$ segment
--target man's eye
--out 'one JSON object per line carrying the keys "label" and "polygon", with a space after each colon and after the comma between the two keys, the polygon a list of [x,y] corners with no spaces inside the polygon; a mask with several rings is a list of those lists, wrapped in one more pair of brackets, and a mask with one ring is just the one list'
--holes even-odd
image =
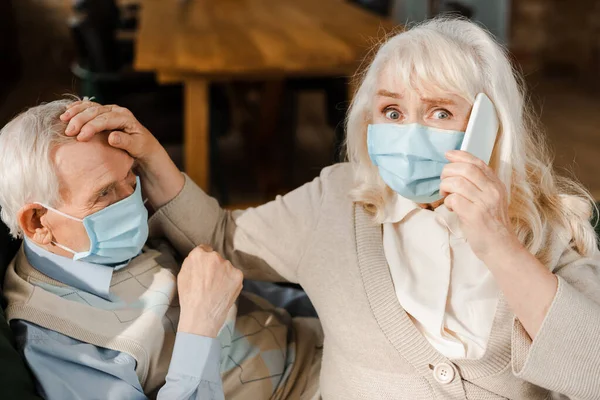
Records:
{"label": "man's eye", "polygon": [[99,199],[100,198],[106,197],[109,193],[109,191],[108,190],[104,190],[106,191],[102,191],[99,195]]}
{"label": "man's eye", "polygon": [[451,114],[451,113],[446,110],[438,110],[434,112],[434,117],[437,119],[446,119],[450,118]]}
{"label": "man's eye", "polygon": [[392,109],[387,109],[385,113],[386,118],[390,119],[391,120],[397,120],[400,118],[400,114],[399,111]]}

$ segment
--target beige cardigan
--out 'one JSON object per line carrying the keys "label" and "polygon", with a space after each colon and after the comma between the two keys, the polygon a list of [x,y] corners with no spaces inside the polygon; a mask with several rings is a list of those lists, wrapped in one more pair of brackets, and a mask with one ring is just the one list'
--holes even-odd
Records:
{"label": "beige cardigan", "polygon": [[[156,233],[162,233],[184,254],[200,243],[209,243],[252,278],[290,281],[300,283],[311,298],[321,319],[325,335],[321,375],[321,394],[324,399],[503,399],[547,399],[551,390],[565,394],[574,399],[600,399],[600,258],[585,259],[566,247],[556,248],[553,254],[554,271],[559,277],[558,292],[533,344],[501,295],[485,356],[478,360],[448,359],[434,349],[418,331],[397,300],[383,250],[381,225],[374,224],[365,210],[351,201],[348,194],[353,186],[353,171],[347,163],[323,169],[320,177],[292,192],[258,208],[230,213],[221,209],[215,200],[207,196],[188,177],[181,193],[151,218],[151,229]],[[451,382],[443,384],[434,379],[433,369],[440,363],[448,364],[454,377]]]}

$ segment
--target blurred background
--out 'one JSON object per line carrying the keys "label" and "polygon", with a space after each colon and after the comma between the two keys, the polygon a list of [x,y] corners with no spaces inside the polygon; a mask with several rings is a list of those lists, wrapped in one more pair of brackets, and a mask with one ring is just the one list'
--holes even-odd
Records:
{"label": "blurred background", "polygon": [[556,155],[555,167],[574,175],[588,187],[596,199],[600,199],[600,47],[600,0],[450,0],[1,0],[0,5],[0,127],[25,108],[69,94],[93,96],[103,103],[116,103],[127,107],[158,137],[181,168],[224,203],[236,207],[260,203],[296,187],[318,175],[320,169],[340,159],[339,147],[343,134],[342,123],[352,91],[349,79],[375,40],[398,25],[421,21],[439,14],[453,12],[484,24],[510,51],[514,61],[525,75],[530,92]]}

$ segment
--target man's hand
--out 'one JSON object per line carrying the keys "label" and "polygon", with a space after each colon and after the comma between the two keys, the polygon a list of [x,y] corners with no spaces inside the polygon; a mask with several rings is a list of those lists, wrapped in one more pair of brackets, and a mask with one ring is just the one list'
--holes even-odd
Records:
{"label": "man's hand", "polygon": [[85,100],[72,103],[69,107],[59,118],[68,124],[64,133],[68,136],[77,136],[78,141],[88,141],[96,134],[102,132],[110,132],[109,139],[109,144],[127,152],[138,162],[143,191],[153,207],[157,209],[170,201],[180,192],[184,185],[185,179],[166,151],[154,136],[135,117],[128,109],[115,105],[103,105]]}
{"label": "man's hand", "polygon": [[192,250],[184,261],[178,277],[178,289],[181,312],[178,331],[209,337],[216,337],[220,329],[224,324],[229,310],[241,292],[243,279],[243,275],[241,271],[233,267],[229,261],[225,260],[217,253],[208,247],[200,246]]}

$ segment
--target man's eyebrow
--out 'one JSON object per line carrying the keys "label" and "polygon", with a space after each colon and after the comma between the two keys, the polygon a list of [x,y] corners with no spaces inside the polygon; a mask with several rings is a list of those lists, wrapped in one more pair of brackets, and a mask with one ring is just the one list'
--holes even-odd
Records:
{"label": "man's eyebrow", "polygon": [[433,104],[450,105],[454,105],[456,104],[453,100],[445,98],[421,98],[421,101],[425,103]]}
{"label": "man's eyebrow", "polygon": [[94,192],[94,194],[89,198],[89,202],[92,204],[96,204],[95,203],[102,193],[107,192],[111,190],[115,187],[117,183],[116,181],[113,181],[109,183],[104,185]]}
{"label": "man's eyebrow", "polygon": [[[102,193],[110,191],[114,189],[118,183],[117,179],[112,181],[100,187],[99,189],[95,190],[94,194],[89,198],[89,203],[93,205],[93,203],[94,205]],[[137,161],[134,161],[127,175],[128,177],[130,173],[134,173],[134,169],[137,165]]]}
{"label": "man's eyebrow", "polygon": [[388,97],[396,99],[401,99],[403,96],[400,94],[393,92],[388,91],[383,89],[382,89],[377,92],[377,95],[385,97]]}

